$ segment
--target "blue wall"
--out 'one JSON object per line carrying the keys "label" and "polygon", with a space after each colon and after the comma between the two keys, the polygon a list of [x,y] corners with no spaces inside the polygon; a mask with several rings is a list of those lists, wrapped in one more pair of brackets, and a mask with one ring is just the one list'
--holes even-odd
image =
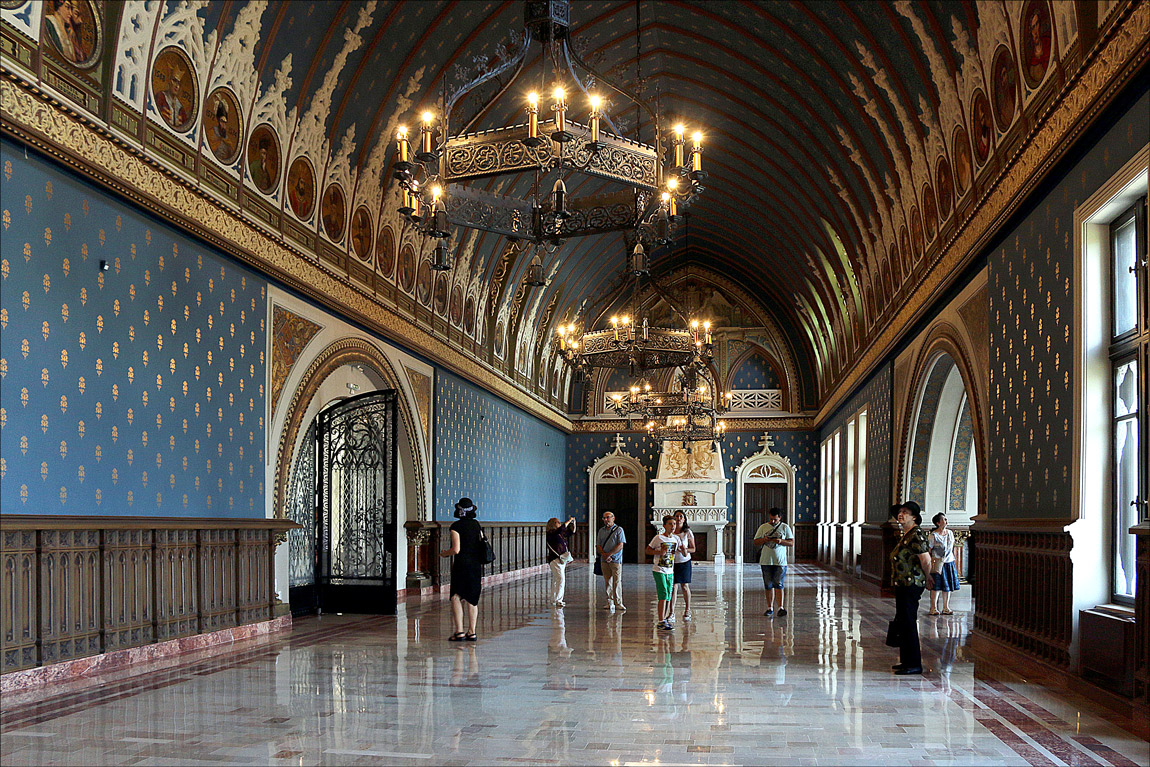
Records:
{"label": "blue wall", "polygon": [[778,377],[773,369],[764,358],[756,354],[744,360],[730,377],[728,389],[781,389]]}
{"label": "blue wall", "polygon": [[[73,177],[5,140],[0,147],[0,207],[3,211],[0,323],[0,505],[5,513],[250,517],[264,516],[263,478],[266,282],[209,253],[203,246]],[[100,259],[109,261],[109,271],[100,272]]]}
{"label": "blue wall", "polygon": [[[817,513],[817,443],[813,431],[779,431],[772,433],[775,452],[789,459],[796,470],[796,522],[815,522]],[[586,520],[588,504],[589,476],[587,469],[599,458],[614,450],[614,433],[596,434],[579,433],[568,436],[568,460],[566,480],[566,501],[567,513],[582,521]],[[744,459],[760,450],[761,432],[733,432],[724,437],[722,448],[725,469],[730,482],[729,495],[733,500],[735,469]],[[623,435],[624,445],[623,450],[641,461],[647,469],[649,480],[654,478],[657,472],[659,443],[643,433]],[[651,505],[651,486],[648,482],[646,505]]]}
{"label": "blue wall", "polygon": [[1144,89],[1123,114],[1099,119],[1106,130],[1035,197],[1037,201],[1013,229],[1005,233],[1000,244],[989,253],[990,335],[990,394],[987,507],[998,517],[1065,517],[1070,514],[1073,449],[1073,370],[1075,342],[1073,334],[1074,292],[1073,211],[1137,153],[1150,136],[1150,97]]}
{"label": "blue wall", "polygon": [[454,503],[462,496],[470,497],[479,507],[481,519],[504,521],[545,521],[552,516],[563,517],[564,469],[567,458],[566,434],[485,391],[449,373],[439,370],[436,377],[435,515],[440,520],[451,520]]}

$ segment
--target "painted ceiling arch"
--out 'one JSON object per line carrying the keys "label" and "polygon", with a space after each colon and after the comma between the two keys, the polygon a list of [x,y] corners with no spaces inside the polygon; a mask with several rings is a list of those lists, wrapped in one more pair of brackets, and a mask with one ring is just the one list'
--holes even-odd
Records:
{"label": "painted ceiling arch", "polygon": [[[880,331],[893,308],[922,280],[949,233],[976,207],[979,195],[1055,91],[1081,62],[1106,19],[1074,2],[977,0],[795,2],[576,0],[570,5],[575,46],[602,72],[656,100],[665,117],[703,127],[709,180],[706,193],[690,207],[690,244],[680,239],[652,255],[655,279],[669,279],[690,264],[719,275],[748,298],[793,363],[803,408],[814,408]],[[49,34],[56,4],[7,0],[0,8],[4,31],[31,47],[27,62],[5,55],[4,66],[53,89],[48,70],[67,75],[73,90],[61,94],[178,175],[303,250],[345,270],[349,280],[371,287],[395,311],[439,315],[469,352],[535,394],[560,403],[566,381],[550,343],[560,322],[603,323],[609,300],[625,291],[623,235],[600,235],[567,242],[547,265],[547,287],[523,289],[527,257],[500,235],[456,229],[451,244],[455,264],[440,287],[426,265],[431,249],[397,213],[397,188],[390,174],[396,128],[424,108],[434,109],[441,93],[513,54],[522,24],[523,3],[493,0],[317,2],[126,0],[71,0],[71,7],[99,21],[99,40],[84,62]],[[483,110],[477,100],[462,107],[479,130],[521,121],[524,96],[515,88]],[[651,141],[649,121],[617,99],[607,110],[623,134]],[[476,184],[490,192],[527,197],[534,179],[526,174]],[[582,177],[567,180],[573,198],[602,192],[604,181]],[[524,72],[539,72],[535,48]]]}

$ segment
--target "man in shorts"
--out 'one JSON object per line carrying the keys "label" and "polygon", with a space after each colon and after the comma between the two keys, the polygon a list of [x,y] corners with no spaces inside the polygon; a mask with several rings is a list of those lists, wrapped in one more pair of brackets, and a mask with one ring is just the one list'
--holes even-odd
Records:
{"label": "man in shorts", "polygon": [[794,544],[793,530],[782,519],[782,510],[776,507],[770,509],[768,513],[769,521],[761,525],[755,533],[754,545],[761,546],[760,563],[765,587],[768,599],[768,608],[763,615],[770,617],[775,616],[776,596],[778,603],[778,617],[784,617],[787,613],[782,599],[788,561],[788,551]]}

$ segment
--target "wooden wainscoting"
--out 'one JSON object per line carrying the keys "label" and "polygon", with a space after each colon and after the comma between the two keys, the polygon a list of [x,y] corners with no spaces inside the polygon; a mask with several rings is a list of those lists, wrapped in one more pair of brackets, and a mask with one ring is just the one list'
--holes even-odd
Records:
{"label": "wooden wainscoting", "polygon": [[[510,573],[546,564],[546,522],[492,522],[479,520],[496,556],[496,561],[483,570],[485,577]],[[450,559],[439,557],[439,552],[449,546],[450,521],[405,522],[409,549],[409,571],[407,579],[410,594],[428,587],[441,590],[450,584]],[[590,542],[588,528],[579,524],[571,543],[572,554],[578,559],[587,559]]]}
{"label": "wooden wainscoting", "polygon": [[1069,668],[1072,633],[1072,565],[1070,557],[1072,538],[1061,524],[1029,527],[989,522],[980,522],[971,527],[971,550],[972,579],[977,585],[974,623],[976,632],[1021,649],[1062,668]]}
{"label": "wooden wainscoting", "polygon": [[284,533],[295,524],[287,520],[0,515],[0,605],[0,672],[10,672],[271,619],[279,601],[274,591],[274,552]]}
{"label": "wooden wainscoting", "polygon": [[1150,705],[1150,523],[1144,522],[1131,530],[1136,536],[1136,550],[1135,639],[1134,692],[1135,699]]}
{"label": "wooden wainscoting", "polygon": [[795,541],[794,556],[795,560],[814,560],[817,556],[817,523],[795,523],[794,528]]}

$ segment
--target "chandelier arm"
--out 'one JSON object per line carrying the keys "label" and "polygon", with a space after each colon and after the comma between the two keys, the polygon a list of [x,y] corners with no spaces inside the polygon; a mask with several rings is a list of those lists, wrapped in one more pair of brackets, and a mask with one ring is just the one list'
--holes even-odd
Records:
{"label": "chandelier arm", "polygon": [[662,165],[662,139],[659,128],[660,122],[659,117],[655,110],[644,100],[626,90],[601,74],[593,67],[585,62],[574,49],[565,45],[573,61],[597,79],[624,96],[646,111],[652,119],[655,130],[655,140],[657,161]]}
{"label": "chandelier arm", "polygon": [[[568,70],[576,84],[589,99],[591,95],[588,91],[584,83],[578,75],[572,59],[572,54],[568,40],[564,40],[563,47]],[[607,124],[615,135],[623,136],[621,132],[610,117],[605,112],[601,117]]]}
{"label": "chandelier arm", "polygon": [[[447,101],[444,112],[445,128],[450,122],[450,116],[459,100],[479,86],[500,75],[512,67],[517,67],[514,75],[495,97],[488,101],[488,105],[495,103],[510,87],[518,77],[522,70],[526,60],[526,55],[532,42],[532,32],[528,26],[525,31],[523,44],[518,54],[497,68],[465,84],[455,91]],[[485,110],[481,110],[467,125],[459,134],[466,134],[469,130],[483,114]]]}

